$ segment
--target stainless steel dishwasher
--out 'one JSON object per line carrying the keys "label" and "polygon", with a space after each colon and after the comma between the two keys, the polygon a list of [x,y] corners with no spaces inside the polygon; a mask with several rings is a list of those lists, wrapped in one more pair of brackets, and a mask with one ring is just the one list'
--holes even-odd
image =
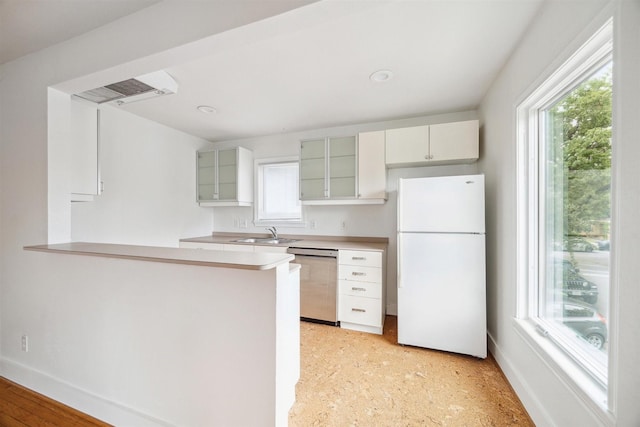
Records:
{"label": "stainless steel dishwasher", "polygon": [[300,279],[300,315],[302,320],[328,324],[338,326],[337,311],[337,261],[338,251],[330,249],[317,249],[290,247],[287,252],[295,255],[295,263],[301,264]]}

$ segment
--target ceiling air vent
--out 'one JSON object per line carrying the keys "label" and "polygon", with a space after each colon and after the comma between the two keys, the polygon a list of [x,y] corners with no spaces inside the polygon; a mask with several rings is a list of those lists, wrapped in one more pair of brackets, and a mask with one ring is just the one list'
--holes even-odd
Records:
{"label": "ceiling air vent", "polygon": [[74,96],[99,104],[110,102],[114,102],[119,105],[159,96],[176,93],[177,91],[177,84],[173,78],[167,73],[163,71],[159,71],[147,74],[82,92],[74,95]]}

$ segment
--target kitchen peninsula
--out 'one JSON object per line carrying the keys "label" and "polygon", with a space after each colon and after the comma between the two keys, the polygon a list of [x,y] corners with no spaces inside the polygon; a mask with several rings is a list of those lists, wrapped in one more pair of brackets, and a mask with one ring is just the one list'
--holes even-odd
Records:
{"label": "kitchen peninsula", "polygon": [[[95,298],[96,305],[79,307],[78,312],[65,314],[74,326],[68,345],[48,348],[33,337],[34,356],[42,351],[59,354],[53,362],[63,364],[76,346],[95,347],[95,371],[113,373],[95,377],[94,389],[104,401],[110,402],[110,396],[126,393],[136,399],[136,411],[170,425],[243,425],[278,426],[287,424],[288,411],[295,400],[295,385],[299,377],[299,265],[289,263],[295,258],[287,253],[249,253],[79,242],[24,247],[32,253],[34,265],[49,265],[52,284],[67,295],[52,297],[52,305],[59,297],[72,299],[79,293],[86,306],[87,294]],[[91,277],[77,277],[74,267],[81,263],[95,273]]]}
{"label": "kitchen peninsula", "polygon": [[300,311],[301,319],[319,322],[368,333],[382,334],[386,312],[386,251],[389,239],[379,237],[347,236],[289,235],[279,236],[274,227],[271,236],[217,232],[209,235],[179,240],[179,246],[185,248],[219,250],[233,252],[257,253],[268,252],[291,253],[296,255],[295,262],[301,265],[300,282]]}

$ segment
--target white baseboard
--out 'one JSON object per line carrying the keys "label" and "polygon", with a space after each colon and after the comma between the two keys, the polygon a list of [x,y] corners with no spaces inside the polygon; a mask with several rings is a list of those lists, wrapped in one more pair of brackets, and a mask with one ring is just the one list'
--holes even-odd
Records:
{"label": "white baseboard", "polygon": [[506,377],[527,411],[529,415],[536,425],[545,426],[550,426],[554,425],[550,416],[532,391],[521,372],[517,370],[497,345],[491,334],[488,333],[488,346],[491,353]]}
{"label": "white baseboard", "polygon": [[172,426],[172,424],[157,419],[75,387],[60,380],[3,357],[0,361],[0,375],[16,383],[105,422],[117,426],[156,427],[160,426],[165,427]]}
{"label": "white baseboard", "polygon": [[387,304],[386,309],[386,314],[389,315],[397,316],[397,304]]}

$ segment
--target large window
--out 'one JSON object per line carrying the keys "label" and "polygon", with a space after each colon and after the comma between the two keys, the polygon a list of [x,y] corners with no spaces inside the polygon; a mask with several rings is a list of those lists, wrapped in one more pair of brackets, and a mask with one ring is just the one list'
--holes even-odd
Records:
{"label": "large window", "polygon": [[256,222],[261,224],[298,223],[302,221],[302,211],[299,196],[299,162],[284,159],[282,160],[263,160],[256,163],[257,179]]}
{"label": "large window", "polygon": [[612,88],[611,23],[602,29],[518,107],[519,131],[519,206],[520,272],[519,317],[532,322],[539,334],[547,338],[596,383],[605,388],[607,381],[608,349],[609,288],[611,211]]}

